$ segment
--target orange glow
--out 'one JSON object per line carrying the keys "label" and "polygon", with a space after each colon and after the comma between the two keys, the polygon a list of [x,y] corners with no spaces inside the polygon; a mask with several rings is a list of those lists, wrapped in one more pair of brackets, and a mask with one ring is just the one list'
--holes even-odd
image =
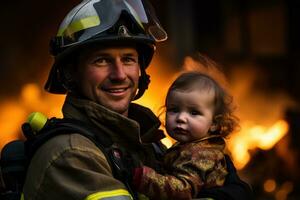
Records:
{"label": "orange glow", "polygon": [[287,198],[288,194],[292,192],[294,188],[293,183],[288,181],[289,182],[285,182],[276,193],[275,196],[276,200],[287,200]]}
{"label": "orange glow", "polygon": [[169,68],[167,63],[165,63],[162,59],[158,60],[159,59],[154,59],[147,71],[151,76],[151,82],[148,89],[142,97],[135,102],[150,108],[155,114],[159,115],[160,113],[161,108],[164,104],[165,96],[167,92],[169,86],[173,80],[176,74],[177,73],[170,68]]}
{"label": "orange glow", "polygon": [[258,133],[257,132],[254,134],[262,134],[260,135],[256,136],[260,138],[259,142],[258,147],[264,150],[267,150],[273,147],[288,131],[288,126],[287,122],[283,120],[279,120],[272,126],[264,132]]}
{"label": "orange glow", "polygon": [[0,107],[0,127],[1,133],[0,146],[0,150],[7,143],[17,138],[21,138],[21,124],[25,122],[27,117],[30,113],[35,111],[39,111],[45,114],[50,117],[57,116],[61,116],[61,112],[60,110],[63,102],[64,96],[55,95],[51,95],[41,91],[43,90],[37,85],[35,84],[27,84],[22,88],[20,96],[16,98],[7,100],[6,102],[1,102]]}
{"label": "orange glow", "polygon": [[167,137],[163,139],[162,140],[161,142],[168,148],[170,148],[172,146],[173,142],[169,137]]}
{"label": "orange glow", "polygon": [[266,127],[248,122],[241,123],[241,131],[236,133],[232,134],[228,142],[228,147],[232,154],[232,156],[237,168],[240,169],[246,165],[250,159],[250,155],[249,151],[254,149],[259,148],[263,150],[267,150],[271,148],[287,133],[288,129],[288,124],[283,120],[279,120],[270,127]]}
{"label": "orange glow", "polygon": [[23,121],[26,115],[26,113],[22,107],[16,102],[11,101],[2,103],[0,111],[0,128],[1,132],[0,149],[7,143],[17,138],[19,138],[20,125]]}
{"label": "orange glow", "polygon": [[264,190],[267,192],[273,192],[276,188],[276,184],[275,180],[271,179],[269,179],[265,181],[264,184]]}
{"label": "orange glow", "polygon": [[[273,95],[271,106],[269,102],[270,97],[264,97],[263,95],[254,93],[250,90],[252,82],[255,76],[254,72],[237,71],[232,73],[231,82],[232,87],[230,88],[239,105],[238,112],[238,116],[241,120],[241,131],[234,133],[229,136],[228,145],[228,149],[230,152],[237,169],[241,169],[250,161],[251,157],[250,150],[260,149],[267,150],[273,147],[288,131],[288,124],[282,120],[282,111],[286,105],[284,96],[274,97]],[[0,149],[8,142],[16,138],[20,137],[20,131],[21,124],[25,121],[27,116],[32,112],[38,111],[43,113],[49,117],[62,117],[61,110],[65,95],[54,95],[44,92],[42,88],[36,84],[31,84],[24,85],[20,93],[20,96],[0,103],[0,129],[2,133],[0,141]],[[169,64],[162,59],[155,58],[147,71],[151,75],[151,83],[148,89],[141,99],[135,102],[150,108],[157,115],[161,114],[160,109],[164,104],[165,96],[169,86],[179,72],[174,70]],[[183,70],[196,70],[203,71],[203,67],[187,56],[183,65]],[[219,71],[212,68],[211,75],[221,83],[225,85],[225,79]],[[169,148],[174,142],[171,138],[167,138],[162,141]]]}

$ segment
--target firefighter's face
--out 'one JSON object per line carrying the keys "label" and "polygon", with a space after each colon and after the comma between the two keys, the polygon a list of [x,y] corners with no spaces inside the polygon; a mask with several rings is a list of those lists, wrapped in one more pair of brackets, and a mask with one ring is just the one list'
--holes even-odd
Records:
{"label": "firefighter's face", "polygon": [[140,69],[137,50],[132,47],[114,47],[110,48],[101,48],[85,51],[79,60],[79,65],[77,69],[76,77],[79,87],[80,92],[86,97],[95,102],[111,110],[121,114],[127,116],[129,104],[133,99],[137,91]]}

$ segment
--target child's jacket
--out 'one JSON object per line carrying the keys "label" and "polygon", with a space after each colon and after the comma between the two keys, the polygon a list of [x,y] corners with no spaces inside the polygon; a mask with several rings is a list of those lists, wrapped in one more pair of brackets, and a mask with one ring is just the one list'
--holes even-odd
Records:
{"label": "child's jacket", "polygon": [[166,173],[159,174],[152,169],[145,166],[139,170],[139,173],[136,173],[134,179],[134,183],[137,187],[139,192],[144,194],[151,199],[190,199],[196,197],[198,193],[203,187],[208,188],[206,187],[222,186],[225,180],[225,176],[227,175],[226,164],[223,151],[225,144],[224,140],[220,137],[212,136],[214,137],[209,137],[198,140],[191,143],[181,144],[177,143],[166,152],[164,159],[164,169]]}

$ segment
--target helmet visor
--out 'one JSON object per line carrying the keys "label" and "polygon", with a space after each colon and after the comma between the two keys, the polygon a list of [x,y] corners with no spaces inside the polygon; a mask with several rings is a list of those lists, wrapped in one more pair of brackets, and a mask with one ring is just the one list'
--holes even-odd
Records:
{"label": "helmet visor", "polygon": [[167,35],[161,26],[158,20],[155,16],[154,10],[152,9],[150,4],[142,0],[84,0],[71,11],[66,17],[60,26],[56,39],[57,44],[62,48],[74,45],[74,44],[83,42],[113,27],[119,19],[122,13],[127,13],[139,29],[138,33],[150,35],[154,40],[159,42],[167,39]]}

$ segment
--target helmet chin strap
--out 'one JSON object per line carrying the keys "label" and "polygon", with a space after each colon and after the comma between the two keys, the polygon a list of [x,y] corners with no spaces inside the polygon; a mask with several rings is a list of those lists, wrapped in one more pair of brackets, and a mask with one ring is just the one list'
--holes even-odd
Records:
{"label": "helmet chin strap", "polygon": [[150,76],[146,73],[146,69],[145,68],[147,67],[145,61],[145,59],[142,55],[141,57],[142,52],[140,50],[139,52],[140,66],[141,70],[141,74],[139,78],[138,87],[138,91],[133,100],[136,100],[140,98],[148,88],[148,86],[150,82]]}
{"label": "helmet chin strap", "polygon": [[134,100],[136,100],[140,98],[148,88],[148,86],[150,82],[150,76],[147,74],[146,73],[145,69],[142,69],[141,72],[141,76],[139,78],[138,88],[138,92],[134,98]]}

